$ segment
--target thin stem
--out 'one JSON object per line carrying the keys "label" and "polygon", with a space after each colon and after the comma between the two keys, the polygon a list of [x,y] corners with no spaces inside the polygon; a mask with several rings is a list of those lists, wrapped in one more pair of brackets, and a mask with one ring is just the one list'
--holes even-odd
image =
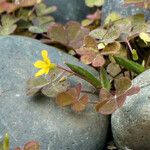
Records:
{"label": "thin stem", "polygon": [[69,73],[74,74],[74,72],[70,70],[68,70],[68,69],[63,67],[59,65],[57,65],[57,67]]}
{"label": "thin stem", "polygon": [[82,79],[86,81],[92,85],[97,89],[93,84],[92,81],[89,81],[84,77],[74,72],[63,67],[59,65],[57,65],[57,67],[67,72],[72,74],[73,75],[77,76]]}
{"label": "thin stem", "polygon": [[98,101],[90,101],[87,103],[94,104],[98,104],[100,102]]}
{"label": "thin stem", "polygon": [[132,54],[132,50],[133,50],[129,41],[126,39],[126,42]]}
{"label": "thin stem", "polygon": [[95,92],[83,90],[81,92],[85,93],[92,94],[94,95],[96,92],[95,90]]}

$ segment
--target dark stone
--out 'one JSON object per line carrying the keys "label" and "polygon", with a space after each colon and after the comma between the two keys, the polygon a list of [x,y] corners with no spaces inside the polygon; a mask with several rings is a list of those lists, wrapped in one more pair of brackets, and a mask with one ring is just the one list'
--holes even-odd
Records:
{"label": "dark stone", "polygon": [[65,23],[66,22],[70,20],[80,21],[86,18],[86,14],[87,15],[92,12],[93,12],[93,9],[89,8],[85,5],[85,0],[44,0],[46,4],[50,6],[54,5],[58,7],[58,8],[57,12],[53,13],[55,14],[53,15],[57,22]]}
{"label": "dark stone", "polygon": [[110,14],[112,12],[117,12],[123,16],[128,16],[133,15],[139,13],[144,13],[148,20],[149,18],[150,20],[150,16],[149,11],[143,10],[145,9],[138,8],[132,5],[132,6],[125,7],[123,6],[124,2],[124,0],[106,0],[104,6],[103,4],[102,15],[103,13],[102,18],[103,21],[109,13]]}
{"label": "dark stone", "polygon": [[[0,37],[0,91],[3,91],[0,96],[0,136],[8,132],[11,138],[11,150],[16,146],[21,146],[25,142],[31,140],[36,140],[40,142],[41,146],[41,150],[82,150],[102,150],[105,143],[109,119],[109,117],[98,114],[93,110],[92,106],[89,106],[83,113],[77,114],[73,112],[70,108],[59,108],[55,103],[53,99],[50,99],[43,96],[35,97],[30,97],[26,96],[25,91],[26,80],[34,74],[37,70],[34,69],[33,64],[36,60],[41,58],[41,50],[45,49],[49,51],[50,57],[54,63],[57,63],[63,65],[64,61],[80,65],[90,71],[98,77],[98,73],[92,68],[82,64],[75,58],[67,54],[62,52],[56,48],[45,45],[36,40],[24,37],[12,36],[6,36]],[[76,77],[72,81],[78,83],[79,80],[84,85],[85,89],[92,91],[93,87],[86,82]],[[89,95],[91,100],[98,99],[97,95]]]}
{"label": "dark stone", "polygon": [[133,80],[133,85],[142,87],[141,88],[141,90],[138,94],[128,97],[125,103],[122,108],[118,109],[112,116],[111,122],[112,126],[112,129],[114,140],[117,145],[119,150],[125,150],[129,149],[138,150],[150,150],[150,141],[149,143],[150,135],[150,79],[149,74],[150,76],[150,70],[148,70],[141,74]]}

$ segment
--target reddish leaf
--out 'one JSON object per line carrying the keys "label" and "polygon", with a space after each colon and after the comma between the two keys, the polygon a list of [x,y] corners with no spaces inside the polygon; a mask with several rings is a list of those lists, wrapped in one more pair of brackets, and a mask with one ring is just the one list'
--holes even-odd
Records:
{"label": "reddish leaf", "polygon": [[28,7],[33,6],[38,3],[39,0],[22,0],[20,4],[21,7]]}
{"label": "reddish leaf", "polygon": [[97,54],[92,63],[92,66],[97,67],[101,67],[105,64],[105,60],[103,56],[101,54]]}
{"label": "reddish leaf", "polygon": [[72,106],[72,108],[75,112],[79,112],[83,111],[86,107],[88,103],[88,95],[86,95],[82,96],[79,100],[79,101],[74,102]]}
{"label": "reddish leaf", "polygon": [[107,45],[106,46],[101,52],[102,55],[107,55],[114,54],[112,55],[117,54],[118,54],[120,50],[121,46],[122,45],[118,42],[112,42],[114,43],[110,43]]}
{"label": "reddish leaf", "polygon": [[80,95],[81,89],[81,84],[79,84],[75,87],[71,88],[65,92],[63,92],[57,95],[56,102],[58,105],[63,107],[66,106],[73,104],[73,102],[75,102],[77,98],[78,100]]}
{"label": "reddish leaf", "polygon": [[84,110],[86,107],[88,103],[88,95],[83,95],[80,99],[81,89],[81,84],[78,84],[77,86],[70,89],[65,92],[58,94],[57,98],[56,99],[56,103],[60,106],[64,107],[65,106],[72,105],[72,109],[76,112],[80,112]]}
{"label": "reddish leaf", "polygon": [[23,150],[40,150],[40,146],[38,142],[34,141],[29,141],[31,142],[26,143],[24,146]]}
{"label": "reddish leaf", "polygon": [[132,83],[131,84],[131,79],[127,77],[122,77],[118,79],[115,79],[115,86],[117,93],[117,94],[121,94],[125,92],[126,90],[130,88]]}
{"label": "reddish leaf", "polygon": [[112,98],[113,95],[107,90],[103,88],[100,90],[99,96],[101,101],[104,101],[108,99]]}
{"label": "reddish leaf", "polygon": [[21,148],[19,147],[17,147],[13,150],[21,150]]}
{"label": "reddish leaf", "polygon": [[135,87],[131,87],[126,93],[127,96],[131,96],[138,93],[140,91],[140,87],[136,86]]}
{"label": "reddish leaf", "polygon": [[138,87],[131,87],[131,88],[124,92],[123,94],[119,95],[112,96],[107,90],[103,89],[100,93],[100,97],[102,97],[100,102],[98,104],[97,103],[95,107],[96,111],[102,114],[109,115],[107,114],[112,114],[114,112],[123,105],[128,95],[129,96],[136,94],[140,91],[140,88]]}
{"label": "reddish leaf", "polygon": [[37,0],[23,0],[17,4],[18,3],[12,3],[8,2],[5,0],[1,2],[0,3],[0,13],[7,11],[5,12],[9,13],[14,12],[16,10],[22,7],[28,7],[33,6],[39,1]]}
{"label": "reddish leaf", "polygon": [[84,42],[83,46],[78,49],[76,49],[77,55],[78,53],[81,57],[80,59],[83,63],[88,64],[92,64],[92,66],[97,67],[103,66],[105,62],[105,60],[103,56],[99,53],[99,50],[98,50],[96,41],[91,37],[90,36],[86,36],[84,40]]}
{"label": "reddish leaf", "polygon": [[4,1],[5,2],[0,2],[0,13],[7,11],[5,12],[10,13],[18,9],[19,7],[19,6],[13,3],[11,3]]}
{"label": "reddish leaf", "polygon": [[85,36],[88,35],[89,31],[89,29],[83,28],[79,23],[74,21],[72,21],[68,22],[65,26],[59,24],[55,24],[51,26],[48,32],[48,37],[54,42],[56,42],[64,45],[68,47],[70,47],[74,49],[76,49],[82,46],[83,45],[83,41]]}
{"label": "reddish leaf", "polygon": [[74,102],[72,101],[75,101],[75,99],[71,94],[70,96],[69,92],[65,92],[58,94],[56,99],[56,103],[60,106],[62,107],[70,105]]}
{"label": "reddish leaf", "polygon": [[91,14],[88,15],[87,18],[93,20],[99,20],[101,17],[101,12],[98,8],[95,13]]}

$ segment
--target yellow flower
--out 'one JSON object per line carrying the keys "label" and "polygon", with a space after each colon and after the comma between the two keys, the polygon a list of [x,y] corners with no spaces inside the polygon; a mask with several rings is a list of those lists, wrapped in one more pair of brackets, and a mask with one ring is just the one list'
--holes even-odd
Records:
{"label": "yellow flower", "polygon": [[150,42],[150,38],[149,34],[143,32],[139,34],[139,36],[147,45],[147,42]]}
{"label": "yellow flower", "polygon": [[35,75],[36,77],[40,76],[44,74],[48,74],[50,70],[54,69],[55,67],[56,69],[56,64],[51,63],[51,61],[48,56],[48,52],[46,50],[42,50],[41,54],[43,58],[43,61],[41,60],[36,61],[34,64],[34,65],[36,68],[40,68],[41,70],[38,71]]}

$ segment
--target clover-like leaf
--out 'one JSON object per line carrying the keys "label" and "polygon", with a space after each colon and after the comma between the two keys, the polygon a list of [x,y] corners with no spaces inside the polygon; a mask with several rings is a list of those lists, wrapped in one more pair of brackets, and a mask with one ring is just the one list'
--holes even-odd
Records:
{"label": "clover-like leaf", "polygon": [[122,16],[116,12],[112,12],[109,14],[108,15],[104,21],[105,26],[106,25],[113,22],[122,18]]}
{"label": "clover-like leaf", "polygon": [[9,13],[13,12],[19,8],[19,6],[17,4],[8,2],[4,0],[5,1],[0,2],[0,13],[2,13],[6,11],[8,13]]}
{"label": "clover-like leaf", "polygon": [[107,45],[105,47],[101,52],[102,55],[107,55],[114,54],[112,55],[117,54],[118,54],[120,50],[121,46],[122,45],[118,42],[112,42],[114,43],[110,43]]}
{"label": "clover-like leaf", "polygon": [[120,30],[114,26],[113,26],[107,30],[102,28],[99,28],[94,30],[89,33],[90,36],[98,40],[100,41],[98,42],[102,42],[106,44],[111,43],[112,43],[119,38],[120,34]]}
{"label": "clover-like leaf", "polygon": [[67,90],[70,85],[70,83],[67,78],[67,73],[62,70],[57,68],[58,69],[56,69],[49,73],[47,79],[51,82],[45,86],[41,89],[41,91],[45,96],[52,97],[56,97],[58,94],[63,92]]}
{"label": "clover-like leaf", "polygon": [[76,112],[80,112],[84,110],[86,107],[88,103],[88,98],[87,94],[84,95],[80,97],[81,91],[81,84],[79,84],[74,87],[69,89],[65,92],[58,94],[56,99],[56,103],[60,106],[62,106],[62,107],[71,105],[73,110]]}
{"label": "clover-like leaf", "polygon": [[40,146],[38,142],[34,141],[30,141],[28,142],[24,145],[23,150],[40,150]]}
{"label": "clover-like leaf", "polygon": [[116,90],[116,91],[118,95],[123,93],[131,87],[132,83],[131,84],[131,79],[127,77],[122,77],[118,79],[115,79],[115,85],[114,83]]}
{"label": "clover-like leaf", "polygon": [[99,21],[101,17],[101,12],[98,8],[96,11],[97,12],[95,12],[92,14],[87,15],[86,19],[85,19],[81,22],[82,26],[86,27],[93,24],[94,22],[95,24],[93,25],[97,24],[95,25],[98,26],[100,24],[96,22],[100,22]]}
{"label": "clover-like leaf", "polygon": [[28,7],[33,6],[39,3],[41,1],[39,0],[26,0],[18,1],[18,3],[14,2],[9,2],[5,0],[1,2],[0,3],[0,13],[7,11],[5,12],[10,13],[11,13],[15,11],[20,8],[24,7]]}
{"label": "clover-like leaf", "polygon": [[13,17],[9,15],[2,15],[0,29],[0,35],[8,35],[12,33],[16,30],[17,26],[15,23],[20,19],[18,19]]}
{"label": "clover-like leaf", "polygon": [[33,96],[34,95],[42,89],[42,88],[50,83],[51,82],[44,77],[42,76],[39,77],[34,77],[30,79],[27,81],[26,94],[29,96]]}
{"label": "clover-like leaf", "polygon": [[115,63],[111,62],[113,63],[110,63],[107,67],[107,72],[113,77],[117,76],[121,71],[121,69],[119,65]]}
{"label": "clover-like leaf", "polygon": [[55,6],[47,7],[46,4],[42,3],[39,3],[36,7],[35,9],[37,17],[38,16],[42,16],[47,15],[56,11],[57,9],[57,7]]}
{"label": "clover-like leaf", "polygon": [[85,0],[85,2],[88,7],[92,7],[96,6],[99,7],[103,5],[105,1],[106,0]]}
{"label": "clover-like leaf", "polygon": [[29,27],[29,31],[33,33],[42,33],[47,32],[50,25],[54,20],[54,18],[50,16],[42,16],[38,17],[32,19],[33,26],[31,26]]}
{"label": "clover-like leaf", "polygon": [[76,112],[80,112],[84,110],[85,110],[86,107],[88,103],[88,95],[86,95],[88,94],[84,95],[78,100],[74,102],[72,106],[72,110],[74,110]]}
{"label": "clover-like leaf", "polygon": [[132,5],[133,5],[140,8],[150,8],[150,1],[148,0],[124,0],[125,4],[124,3],[125,6]]}
{"label": "clover-like leaf", "polygon": [[126,90],[123,94],[119,95],[116,95],[114,96],[105,89],[102,89],[100,93],[100,98],[101,98],[99,103],[98,104],[97,103],[95,107],[96,111],[102,114],[109,115],[107,114],[112,114],[114,112],[119,108],[122,107],[128,95],[129,96],[136,94],[140,91],[140,87],[131,87],[130,89]]}
{"label": "clover-like leaf", "polygon": [[100,53],[98,49],[96,41],[91,37],[90,36],[86,36],[84,39],[84,43],[83,46],[78,49],[75,50],[77,53],[78,54],[82,57],[80,59],[83,63],[88,64],[90,64],[95,67],[100,67],[104,65],[105,64],[105,60],[103,56]]}
{"label": "clover-like leaf", "polygon": [[34,5],[39,3],[41,0],[22,0],[18,5],[21,7],[27,7],[34,6]]}
{"label": "clover-like leaf", "polygon": [[82,46],[83,45],[83,41],[85,36],[88,35],[89,31],[90,30],[82,27],[81,27],[79,23],[72,21],[69,22],[64,26],[60,24],[56,24],[52,25],[48,31],[48,37],[53,41],[51,42],[56,42],[71,48],[76,49]]}

